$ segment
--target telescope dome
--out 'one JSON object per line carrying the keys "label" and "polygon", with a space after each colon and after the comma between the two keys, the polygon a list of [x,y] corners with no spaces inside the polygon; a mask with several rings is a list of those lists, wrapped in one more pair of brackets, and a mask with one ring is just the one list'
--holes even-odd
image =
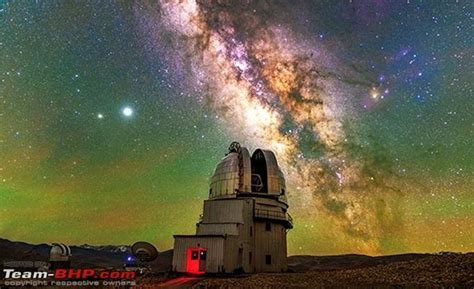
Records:
{"label": "telescope dome", "polygon": [[71,255],[71,251],[70,247],[62,243],[53,243],[50,252],[50,261],[61,261],[68,260]]}
{"label": "telescope dome", "polygon": [[233,142],[230,146],[227,154],[217,165],[211,178],[209,194],[209,199],[222,198],[235,198],[239,194],[253,194],[270,197],[275,196],[286,203],[286,189],[284,176],[278,164],[275,156],[273,152],[269,150],[257,149],[251,156],[248,149],[242,146],[237,142]]}

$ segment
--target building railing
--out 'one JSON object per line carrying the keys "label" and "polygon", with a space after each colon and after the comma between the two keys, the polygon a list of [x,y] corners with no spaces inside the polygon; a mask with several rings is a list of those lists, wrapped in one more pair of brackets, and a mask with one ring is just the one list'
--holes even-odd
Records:
{"label": "building railing", "polygon": [[[278,220],[284,221],[288,222],[291,227],[293,227],[293,219],[289,213],[280,212],[272,210],[261,209],[257,209],[255,210],[255,214],[254,216],[258,218],[262,218]],[[202,223],[203,219],[203,215],[201,214],[200,214],[198,219],[198,223]]]}
{"label": "building railing", "polygon": [[262,209],[255,209],[255,217],[260,218],[274,219],[288,222],[291,226],[292,228],[293,226],[293,220],[291,216],[287,213],[270,210]]}

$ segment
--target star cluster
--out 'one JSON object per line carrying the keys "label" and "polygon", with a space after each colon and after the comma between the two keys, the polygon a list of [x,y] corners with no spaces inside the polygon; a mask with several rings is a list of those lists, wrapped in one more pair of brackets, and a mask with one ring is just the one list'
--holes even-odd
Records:
{"label": "star cluster", "polygon": [[368,1],[247,2],[233,3],[188,0],[124,3],[38,1],[34,3],[0,2],[0,236],[38,242],[63,240],[78,243],[121,243],[146,238],[165,248],[171,246],[173,233],[191,232],[206,194],[209,174],[231,140],[238,140],[251,148],[262,147],[274,150],[288,180],[290,210],[297,224],[289,235],[289,254],[326,254],[352,252],[379,254],[412,251],[473,250],[473,213],[473,93],[472,4],[468,1],[437,2],[372,0]]}

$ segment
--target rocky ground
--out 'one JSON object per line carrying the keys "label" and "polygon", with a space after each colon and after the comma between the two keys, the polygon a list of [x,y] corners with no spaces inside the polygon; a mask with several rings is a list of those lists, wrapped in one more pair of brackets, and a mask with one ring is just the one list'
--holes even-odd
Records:
{"label": "rocky ground", "polygon": [[[330,256],[288,256],[289,273],[265,273],[245,275],[208,276],[200,277],[185,276],[168,273],[171,267],[172,249],[159,253],[158,258],[148,265],[153,273],[140,277],[137,288],[208,288],[350,288],[474,288],[474,253],[461,254],[448,252],[436,254],[406,254],[374,257],[354,254]],[[73,253],[72,264],[74,268],[111,268],[122,269],[124,257],[130,254],[127,250],[122,250],[127,246],[95,246],[84,245],[71,247]],[[51,246],[45,244],[33,245],[25,243],[0,239],[0,269],[5,262],[12,261],[47,261]],[[2,284],[0,277],[0,289]],[[123,286],[118,288],[127,288]]]}
{"label": "rocky ground", "polygon": [[474,288],[474,254],[454,254],[450,253],[443,255],[428,255],[423,258],[416,258],[412,260],[398,261],[365,267],[353,268],[332,268],[328,269],[320,268],[310,269],[306,272],[265,274],[257,274],[235,278],[206,278],[192,285],[191,288]]}

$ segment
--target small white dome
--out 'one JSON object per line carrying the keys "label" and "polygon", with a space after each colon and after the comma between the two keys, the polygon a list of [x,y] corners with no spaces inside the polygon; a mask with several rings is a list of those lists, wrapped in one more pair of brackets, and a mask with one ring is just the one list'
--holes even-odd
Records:
{"label": "small white dome", "polygon": [[50,252],[50,261],[64,261],[68,260],[71,255],[71,251],[70,247],[62,243],[53,243]]}

